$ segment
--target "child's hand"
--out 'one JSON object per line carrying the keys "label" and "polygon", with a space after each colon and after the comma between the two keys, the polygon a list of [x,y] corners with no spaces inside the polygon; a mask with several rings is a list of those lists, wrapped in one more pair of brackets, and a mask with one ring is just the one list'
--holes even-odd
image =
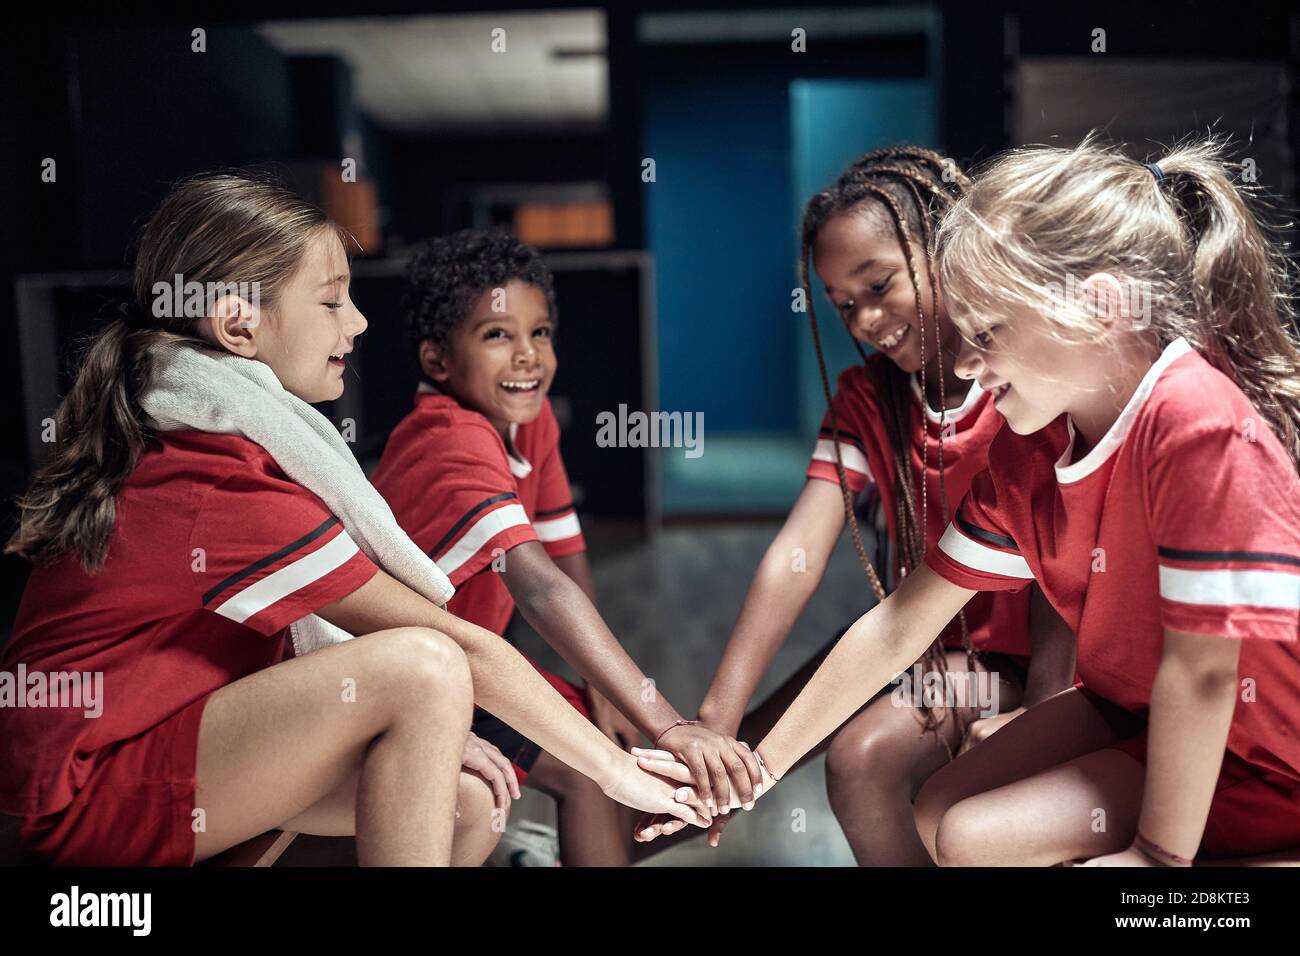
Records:
{"label": "child's hand", "polygon": [[[651,842],[660,836],[665,836],[685,828],[686,824],[682,821],[663,815],[655,815],[647,814],[638,821],[634,830],[634,838],[636,842]],[[716,848],[719,844],[722,832],[735,815],[731,814],[719,814],[713,818],[708,827],[708,841],[710,846]]]}
{"label": "child's hand", "polygon": [[514,766],[495,745],[469,732],[465,746],[462,763],[463,768],[482,777],[491,787],[494,793],[496,808],[508,812],[512,799],[519,799],[521,794]]}
{"label": "child's hand", "polygon": [[762,772],[749,747],[698,724],[683,724],[672,728],[660,736],[659,745],[669,758],[678,760],[689,768],[697,792],[710,813],[727,813],[733,807],[751,808],[755,797],[754,789],[763,781]]}
{"label": "child's hand", "polygon": [[[689,767],[682,763],[669,751],[652,749],[632,748],[631,752],[637,759],[638,766],[647,771],[678,782],[686,783],[692,780],[693,776]],[[755,762],[760,771],[760,779],[753,789],[754,799],[769,791],[775,784],[775,780],[756,759]],[[747,806],[740,804],[739,795],[733,794],[731,801],[721,812],[726,813],[734,809],[752,809],[753,801]]]}
{"label": "child's hand", "polygon": [[[711,819],[703,809],[697,793],[690,786],[674,786],[678,782],[684,782],[675,777],[667,778],[642,769],[635,758],[627,754],[620,754],[611,780],[601,787],[605,795],[627,806],[654,814],[663,814],[700,827],[707,827]],[[685,778],[689,781],[689,772],[683,768]]]}
{"label": "child's hand", "polygon": [[641,739],[641,732],[626,716],[596,690],[594,686],[588,684],[585,690],[593,722],[599,730],[622,750],[626,750],[637,745]]}
{"label": "child's hand", "polygon": [[995,732],[1017,717],[1025,712],[1025,708],[1021,707],[986,718],[976,720],[969,725],[966,735],[959,750],[958,755],[962,754],[989,737]]}

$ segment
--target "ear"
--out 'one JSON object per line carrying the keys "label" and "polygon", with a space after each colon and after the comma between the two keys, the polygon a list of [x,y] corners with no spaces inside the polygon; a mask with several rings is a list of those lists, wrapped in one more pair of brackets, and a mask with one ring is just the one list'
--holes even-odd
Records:
{"label": "ear", "polygon": [[444,383],[448,380],[450,373],[447,367],[445,349],[439,347],[432,340],[426,338],[420,342],[418,354],[421,370],[429,379],[440,384]]}
{"label": "ear", "polygon": [[200,321],[202,337],[235,354],[250,358],[257,354],[256,332],[262,321],[262,309],[253,306],[246,298],[232,294],[225,294],[214,301],[206,317]]}
{"label": "ear", "polygon": [[1080,296],[1084,309],[1108,332],[1114,329],[1120,320],[1129,318],[1128,309],[1123,287],[1117,278],[1109,273],[1094,273],[1086,278],[1080,285]]}

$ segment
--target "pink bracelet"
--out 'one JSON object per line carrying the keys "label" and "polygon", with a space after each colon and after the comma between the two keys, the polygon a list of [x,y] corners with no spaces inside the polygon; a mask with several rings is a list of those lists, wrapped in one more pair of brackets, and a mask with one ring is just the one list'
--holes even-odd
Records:
{"label": "pink bracelet", "polygon": [[700,722],[696,720],[679,719],[671,726],[662,731],[655,740],[654,746],[657,748],[660,740],[665,734],[679,726],[696,725]]}
{"label": "pink bracelet", "polygon": [[762,770],[768,774],[772,779],[774,783],[779,782],[780,778],[773,774],[767,766],[763,757],[759,751],[753,750],[752,752]]}
{"label": "pink bracelet", "polygon": [[1191,859],[1180,856],[1164,849],[1138,832],[1135,837],[1134,844],[1139,851],[1154,861],[1167,866],[1171,860],[1182,866],[1190,866],[1194,863]]}

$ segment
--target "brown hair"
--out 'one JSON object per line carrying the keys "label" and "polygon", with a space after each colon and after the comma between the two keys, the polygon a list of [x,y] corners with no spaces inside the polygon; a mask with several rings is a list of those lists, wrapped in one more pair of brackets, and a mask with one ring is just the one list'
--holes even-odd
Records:
{"label": "brown hair", "polygon": [[[897,146],[868,153],[852,164],[832,187],[813,196],[806,205],[802,226],[799,270],[833,434],[832,440],[846,518],[858,556],[879,601],[885,600],[885,590],[863,546],[854,505],[840,453],[839,430],[814,307],[809,275],[809,258],[819,232],[832,216],[860,208],[883,216],[882,225],[896,233],[913,286],[920,331],[922,395],[928,395],[925,356],[927,326],[932,326],[938,343],[938,294],[928,251],[924,264],[930,284],[929,322],[912,250],[914,241],[927,250],[941,216],[956,202],[970,183],[954,162],[931,150],[912,146]],[[882,362],[876,386],[896,467],[894,499],[897,561],[904,575],[921,564],[926,548],[928,497],[924,474],[916,479],[910,455],[910,385],[907,374],[891,362]],[[922,658],[926,670],[946,673],[946,652],[938,638]],[[948,512],[941,428],[938,449],[943,514],[946,522]],[[947,716],[922,707],[922,722],[937,733]],[[970,671],[975,672],[974,656],[963,611],[960,620]],[[922,414],[922,447],[924,468],[929,468],[929,442]],[[943,414],[946,410],[941,348],[938,373]],[[864,364],[868,358],[860,342],[853,341]],[[920,484],[920,508],[915,501],[915,487]]]}
{"label": "brown hair", "polygon": [[1009,314],[1008,306],[1024,306],[1047,318],[1058,337],[1072,342],[1098,332],[1100,318],[1081,301],[1059,295],[1062,287],[1098,272],[1109,272],[1145,293],[1149,324],[1136,329],[1163,346],[1181,335],[1237,384],[1279,438],[1293,462],[1300,468],[1300,350],[1296,346],[1291,270],[1264,212],[1261,195],[1234,175],[1241,165],[1225,161],[1226,141],[1211,139],[1176,146],[1155,164],[1159,173],[1090,135],[1074,148],[1034,147],[1010,151],[984,171],[944,221],[936,237],[936,257],[944,289],[953,291],[953,308],[971,314]]}
{"label": "brown hair", "polygon": [[164,342],[183,341],[210,348],[198,335],[200,317],[185,314],[185,309],[157,309],[155,285],[170,287],[176,275],[186,283],[248,283],[257,293],[260,308],[269,313],[312,242],[326,230],[338,229],[323,213],[268,176],[237,172],[204,174],[179,183],[157,208],[142,231],[135,263],[131,301],[89,340],[73,385],[54,413],[56,445],[19,501],[20,523],[4,550],[47,565],[68,551],[76,551],[86,574],[98,572],[106,559],[115,521],[115,495],[138,462],[151,435],[138,399],[151,374],[150,346]]}

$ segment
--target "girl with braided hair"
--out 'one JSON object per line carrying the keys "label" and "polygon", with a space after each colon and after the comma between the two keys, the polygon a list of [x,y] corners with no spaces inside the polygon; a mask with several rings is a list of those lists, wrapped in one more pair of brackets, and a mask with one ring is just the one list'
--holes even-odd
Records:
{"label": "girl with braided hair", "polygon": [[[834,641],[748,717],[744,716],[750,697],[819,582],[845,523],[878,601],[920,563],[950,519],[949,501],[959,501],[986,461],[988,445],[1004,421],[985,392],[954,374],[954,357],[961,343],[933,277],[927,246],[940,218],[969,184],[955,164],[926,148],[900,146],[869,153],[852,164],[831,187],[811,198],[805,210],[799,268],[828,406],[800,497],[761,562],[699,715],[705,726],[746,739],[762,738],[833,646]],[[1073,639],[1050,608],[1028,588],[1014,594],[981,595],[957,616],[892,692],[887,688],[844,724],[829,744],[827,772],[830,801],[860,865],[926,865],[930,860],[912,822],[912,798],[926,779],[964,747],[984,738],[1028,707],[1072,684]],[[808,269],[810,258],[863,361],[843,372],[832,396],[817,326]],[[869,560],[859,532],[855,501],[861,495],[878,523],[877,570]],[[947,692],[928,699],[920,690],[941,680]],[[669,820],[640,837],[682,829]],[[727,815],[716,819],[709,838],[715,846]],[[980,705],[974,688],[981,682],[990,691]],[[1031,648],[1031,615],[1041,643]]]}
{"label": "girl with braided hair", "polygon": [[[1082,859],[1099,866],[1190,866],[1194,859],[1295,858],[1300,842],[1300,344],[1295,337],[1294,273],[1277,228],[1261,220],[1239,165],[1224,161],[1222,141],[1187,142],[1145,165],[1091,135],[1075,148],[1031,147],[1010,151],[988,167],[943,219],[934,241],[936,268],[963,341],[956,370],[988,391],[1005,420],[946,531],[895,591],[851,626],[754,754],[776,781],[929,644],[977,592],[1022,590],[1033,580],[1077,635],[1079,686],[1054,695],[931,776],[915,798],[916,830],[940,865],[1056,865]],[[641,759],[643,769],[661,771],[660,761]]]}

